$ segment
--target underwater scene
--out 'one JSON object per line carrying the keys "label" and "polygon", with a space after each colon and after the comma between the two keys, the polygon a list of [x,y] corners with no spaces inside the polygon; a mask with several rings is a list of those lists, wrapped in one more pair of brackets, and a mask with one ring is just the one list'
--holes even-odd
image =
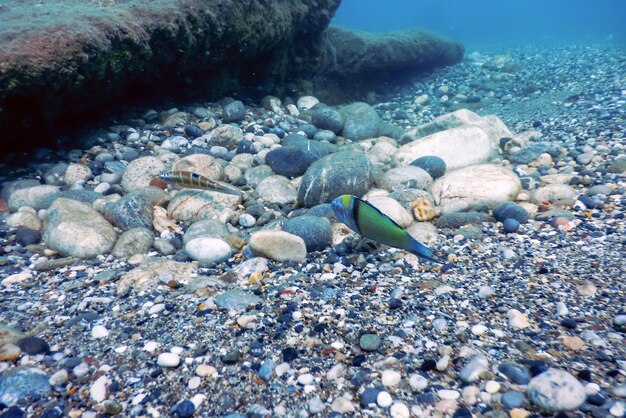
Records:
{"label": "underwater scene", "polygon": [[0,418],[201,417],[254,418],[281,417],[428,417],[559,418],[626,417],[626,2],[622,0],[0,0]]}

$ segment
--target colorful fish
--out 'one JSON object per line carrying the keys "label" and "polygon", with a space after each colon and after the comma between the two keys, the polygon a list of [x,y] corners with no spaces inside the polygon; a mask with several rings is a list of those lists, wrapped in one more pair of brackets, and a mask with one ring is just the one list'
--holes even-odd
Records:
{"label": "colorful fish", "polygon": [[402,249],[430,262],[443,263],[442,261],[435,257],[433,251],[419,242],[393,220],[371,204],[353,195],[341,195],[331,201],[331,206],[338,219],[350,228],[365,238],[393,247]]}
{"label": "colorful fish", "polygon": [[158,178],[174,185],[184,188],[204,189],[232,195],[240,196],[242,191],[231,185],[211,179],[196,173],[188,171],[167,171],[158,175]]}

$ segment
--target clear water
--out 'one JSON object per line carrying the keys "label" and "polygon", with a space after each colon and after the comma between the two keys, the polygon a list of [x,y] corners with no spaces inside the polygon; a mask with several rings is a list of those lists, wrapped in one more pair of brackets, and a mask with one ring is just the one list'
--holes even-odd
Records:
{"label": "clear water", "polygon": [[343,0],[333,20],[333,24],[368,31],[382,31],[416,27],[423,27],[454,39],[469,47],[487,44],[552,44],[593,43],[604,42],[626,44],[626,1],[621,0],[410,0]]}

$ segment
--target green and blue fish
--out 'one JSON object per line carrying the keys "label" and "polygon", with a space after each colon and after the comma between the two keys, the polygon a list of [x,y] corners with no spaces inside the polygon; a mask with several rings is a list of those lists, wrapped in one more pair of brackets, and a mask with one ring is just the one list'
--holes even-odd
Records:
{"label": "green and blue fish", "polygon": [[442,264],[442,261],[436,258],[432,250],[418,241],[394,221],[371,204],[355,196],[346,194],[337,197],[331,201],[331,207],[338,219],[350,228],[365,238],[393,247],[405,250],[425,260],[436,263]]}

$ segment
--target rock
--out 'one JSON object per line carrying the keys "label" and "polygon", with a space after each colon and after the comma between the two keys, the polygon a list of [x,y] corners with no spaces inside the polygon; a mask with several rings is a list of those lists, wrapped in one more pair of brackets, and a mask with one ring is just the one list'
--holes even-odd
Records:
{"label": "rock", "polygon": [[508,326],[513,329],[518,330],[526,328],[530,326],[529,320],[527,316],[518,310],[514,309],[510,309],[507,313],[508,321]]}
{"label": "rock", "polygon": [[160,206],[170,200],[169,194],[158,188],[151,186],[133,191],[127,194],[120,199],[113,202],[107,203],[104,207],[103,214],[106,219],[114,225],[123,230],[127,230],[133,228],[145,228],[150,229],[153,227],[154,213],[154,206]]}
{"label": "rock", "polygon": [[620,174],[626,172],[626,155],[622,155],[618,157],[613,161],[608,164],[607,171],[610,173],[615,173]]}
{"label": "rock", "polygon": [[578,409],[584,402],[586,398],[585,390],[581,383],[574,377],[570,374],[564,371],[556,369],[550,369],[534,377],[529,383],[526,392],[527,395],[532,402],[544,411],[551,413],[562,411],[570,411]]}
{"label": "rock", "polygon": [[89,190],[80,189],[76,190],[64,190],[49,196],[45,199],[43,203],[45,207],[49,207],[56,199],[61,198],[65,198],[87,203],[91,204],[98,199],[102,198],[102,194]]}
{"label": "rock", "polygon": [[331,229],[331,225],[327,218],[307,215],[303,215],[289,219],[283,224],[283,231],[298,236],[304,240],[307,251],[321,251],[331,245],[332,234]]}
{"label": "rock", "polygon": [[20,367],[4,371],[0,377],[0,404],[7,406],[13,406],[24,400],[28,397],[35,397],[44,396],[50,389],[49,377],[45,372],[33,367]]}
{"label": "rock", "polygon": [[245,105],[240,101],[236,100],[227,104],[223,107],[222,118],[223,122],[228,123],[234,122],[238,122],[244,119],[246,115],[246,110]]}
{"label": "rock", "polygon": [[512,218],[508,218],[504,220],[503,225],[503,232],[506,233],[514,233],[518,231],[520,226],[520,224],[518,220]]}
{"label": "rock", "polygon": [[216,128],[209,133],[208,138],[208,142],[209,146],[219,146],[224,147],[229,150],[236,148],[239,142],[243,140],[243,131],[239,127],[229,124],[221,125]]}
{"label": "rock", "polygon": [[229,234],[228,229],[222,222],[212,219],[204,219],[195,222],[188,227],[183,237],[183,245],[194,239],[203,237],[214,238],[222,240],[225,240]]}
{"label": "rock", "polygon": [[15,191],[21,189],[33,187],[42,185],[39,180],[31,179],[23,179],[17,180],[4,182],[0,191],[0,200],[8,201],[11,195]]}
{"label": "rock", "polygon": [[129,192],[149,186],[152,179],[165,170],[165,164],[156,157],[148,156],[131,161],[126,168],[122,177],[121,184],[125,191]]}
{"label": "rock", "polygon": [[424,190],[431,186],[433,179],[426,171],[421,168],[413,166],[405,166],[403,167],[395,168],[388,170],[384,177],[385,186],[388,187],[393,191],[399,191],[407,189],[413,189]]}
{"label": "rock", "polygon": [[9,227],[18,228],[22,227],[37,231],[42,231],[43,227],[43,221],[37,216],[37,212],[32,208],[28,207],[22,207],[16,212],[8,216],[6,223]]}
{"label": "rock", "polygon": [[360,348],[364,351],[376,351],[382,343],[381,339],[378,335],[374,334],[363,334],[360,338],[359,342]]}
{"label": "rock", "polygon": [[19,358],[22,353],[20,347],[11,343],[7,343],[9,344],[0,345],[0,361],[14,361]]}
{"label": "rock", "polygon": [[335,149],[334,145],[329,143],[312,140],[307,139],[306,137],[299,134],[293,134],[293,133],[286,136],[282,141],[283,147],[294,147],[299,148],[304,151],[310,152],[319,158],[325,156],[329,154]]}
{"label": "rock", "polygon": [[311,207],[318,204],[330,202],[334,198],[343,194],[352,194],[358,196],[364,195],[369,189],[374,176],[372,165],[363,154],[351,151],[346,151],[329,155],[318,160],[309,167],[302,179],[298,194],[298,203],[306,207]]}
{"label": "rock", "polygon": [[367,155],[368,159],[373,163],[379,165],[385,165],[390,164],[392,156],[396,153],[397,149],[396,145],[386,140],[379,140],[368,150]]}
{"label": "rock", "polygon": [[468,127],[459,127],[435,133],[408,143],[400,147],[393,158],[395,164],[399,166],[406,166],[420,157],[433,156],[443,159],[448,170],[452,170],[478,164],[485,163],[496,149],[489,137],[483,130],[477,127],[472,126]]}
{"label": "rock", "polygon": [[444,175],[447,167],[445,162],[442,158],[431,155],[420,157],[411,162],[410,165],[421,168],[425,171],[434,179],[436,179]]}
{"label": "rock", "polygon": [[215,297],[215,304],[225,310],[241,310],[246,308],[251,305],[254,305],[262,301],[256,294],[240,289],[233,289],[220,294]]}
{"label": "rock", "polygon": [[519,178],[510,170],[501,166],[485,164],[467,167],[449,173],[434,182],[431,189],[435,202],[440,208],[443,214],[468,209],[479,204],[496,204],[513,200],[521,190],[521,184]]}
{"label": "rock", "polygon": [[15,343],[20,348],[22,352],[32,355],[42,354],[46,354],[50,352],[50,348],[47,342],[41,338],[33,336],[26,336]]}
{"label": "rock", "polygon": [[527,370],[521,366],[515,363],[511,362],[504,362],[499,365],[498,368],[499,371],[506,376],[514,383],[520,385],[527,385],[531,378],[531,377]]}
{"label": "rock", "polygon": [[25,334],[21,331],[12,327],[0,323],[0,346],[7,344],[14,344],[21,339],[25,337]]}
{"label": "rock", "polygon": [[272,203],[284,205],[294,203],[298,196],[298,191],[291,181],[285,177],[277,175],[273,175],[268,177],[267,177],[260,182],[256,190],[262,200]]}
{"label": "rock", "polygon": [[538,159],[542,154],[546,153],[555,158],[560,157],[561,151],[561,145],[557,143],[545,142],[534,142],[525,146],[519,151],[509,157],[510,161],[516,164],[528,164]]}
{"label": "rock", "polygon": [[375,138],[378,134],[382,121],[376,110],[366,103],[362,102],[355,102],[341,108],[339,111],[344,120],[344,124],[342,134],[345,137],[354,141],[359,141],[370,138]]}
{"label": "rock", "polygon": [[319,103],[319,99],[315,97],[311,96],[303,96],[297,99],[297,107],[302,111],[308,110],[312,108]]}
{"label": "rock", "polygon": [[235,208],[241,197],[207,190],[185,189],[178,192],[170,202],[167,207],[168,217],[182,221],[196,221],[202,219],[218,218],[227,208]]}
{"label": "rock", "polygon": [[131,228],[120,235],[111,253],[116,257],[121,258],[127,258],[137,254],[146,254],[150,249],[154,240],[154,234],[150,229],[138,227],[140,228]]}
{"label": "rock", "polygon": [[306,258],[306,246],[303,239],[295,235],[283,231],[273,230],[262,230],[253,233],[250,238],[249,245],[253,254],[271,259],[277,261],[288,261],[303,262]]}
{"label": "rock", "polygon": [[10,209],[13,212],[24,206],[31,207],[36,210],[47,208],[49,205],[49,197],[57,193],[60,189],[56,186],[48,185],[39,185],[34,187],[21,188],[13,191],[10,195],[7,202]]}
{"label": "rock", "polygon": [[220,163],[212,156],[204,154],[191,154],[180,159],[175,162],[172,167],[172,171],[190,171],[199,174],[212,180],[221,180],[223,177],[223,169]]}
{"label": "rock", "polygon": [[179,366],[180,362],[180,357],[177,353],[165,352],[158,355],[157,364],[162,367],[170,368],[174,368]]}
{"label": "rock", "polygon": [[48,210],[44,222],[44,240],[49,247],[66,256],[74,256],[84,258],[92,258],[98,255],[108,253],[116,242],[117,234],[111,225],[97,212],[90,206],[84,203],[66,199],[57,199]]}
{"label": "rock", "polygon": [[92,172],[90,168],[86,165],[82,164],[70,164],[67,168],[64,175],[64,182],[71,185],[77,182],[84,182],[92,177]]}
{"label": "rock", "polygon": [[247,184],[251,187],[256,189],[259,183],[264,179],[274,174],[270,166],[264,164],[259,166],[248,168],[244,175]]}
{"label": "rock", "polygon": [[461,370],[459,374],[460,379],[464,382],[469,383],[475,382],[480,379],[481,374],[488,370],[489,366],[489,362],[485,355],[480,354],[473,357]]}
{"label": "rock", "polygon": [[371,204],[393,220],[399,225],[404,228],[408,227],[413,222],[413,218],[409,212],[400,205],[400,203],[391,197],[383,196],[373,196],[367,200]]}
{"label": "rock", "polygon": [[344,119],[340,112],[329,106],[318,104],[310,110],[311,118],[311,122],[319,129],[329,130],[336,134],[340,133],[343,129],[344,125]]}
{"label": "rock", "polygon": [[21,227],[16,230],[16,239],[19,244],[23,247],[33,244],[37,244],[41,241],[42,235],[40,231],[31,229],[29,228]]}
{"label": "rock", "polygon": [[489,115],[482,117],[467,109],[460,109],[454,112],[440,116],[430,122],[407,131],[401,139],[402,143],[406,143],[418,139],[443,131],[455,128],[463,127],[468,128],[473,127],[480,128],[487,136],[492,145],[490,146],[495,150],[499,145],[500,138],[513,136],[503,122],[496,115]]}
{"label": "rock", "polygon": [[541,187],[534,191],[533,196],[533,200],[535,203],[550,202],[554,202],[560,200],[575,200],[578,194],[570,186],[563,184],[552,184]]}
{"label": "rock", "polygon": [[192,259],[198,261],[200,266],[207,267],[227,260],[229,257],[232,250],[229,244],[220,239],[207,237],[199,237],[188,241],[185,246],[185,253]]}
{"label": "rock", "polygon": [[514,219],[521,223],[526,223],[528,220],[528,212],[521,206],[515,203],[511,202],[506,202],[499,205],[493,209],[493,215],[496,220],[503,222],[507,219]]}
{"label": "rock", "polygon": [[143,264],[123,274],[117,284],[117,295],[121,294],[132,288],[138,290],[145,290],[160,283],[179,282],[187,282],[196,267],[195,263],[181,262],[177,262],[169,260],[149,259]]}
{"label": "rock", "polygon": [[294,146],[283,146],[275,149],[269,152],[265,157],[266,164],[270,166],[274,173],[283,176],[291,178],[300,176],[306,172],[307,168],[317,160],[318,156],[310,152]]}

